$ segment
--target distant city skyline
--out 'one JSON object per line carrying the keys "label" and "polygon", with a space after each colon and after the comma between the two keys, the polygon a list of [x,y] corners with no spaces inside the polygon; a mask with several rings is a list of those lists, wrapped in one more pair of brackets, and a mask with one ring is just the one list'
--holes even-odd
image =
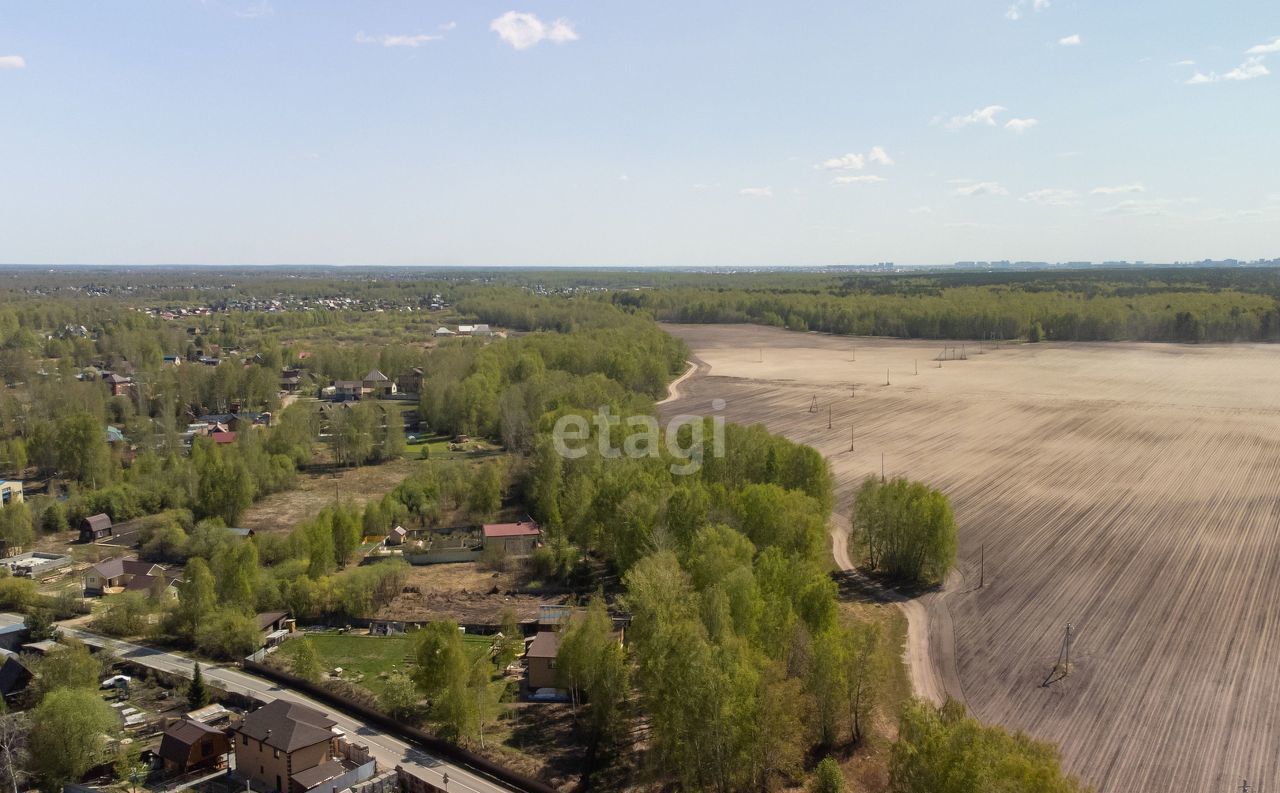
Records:
{"label": "distant city skyline", "polygon": [[11,2],[0,14],[0,263],[639,266],[926,265],[965,261],[1245,261],[1280,257],[1280,149],[1273,141],[1280,118],[1280,6],[1255,0],[1223,6],[1186,2],[1104,4],[1065,0],[784,4],[396,2],[356,4],[314,0],[177,0],[146,5]]}

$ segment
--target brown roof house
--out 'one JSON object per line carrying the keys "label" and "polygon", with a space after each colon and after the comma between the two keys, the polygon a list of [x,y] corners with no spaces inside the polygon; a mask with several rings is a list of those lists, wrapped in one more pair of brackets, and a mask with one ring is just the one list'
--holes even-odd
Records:
{"label": "brown roof house", "polygon": [[157,564],[140,561],[135,558],[117,557],[99,563],[86,572],[84,579],[84,595],[88,597],[123,591],[137,591],[150,592],[156,584],[157,579],[164,581],[166,590],[174,583],[165,577],[163,569]]}
{"label": "brown roof house", "polygon": [[539,631],[526,651],[528,689],[532,691],[545,688],[558,688],[556,665],[556,659],[561,635],[556,631]]}
{"label": "brown roof house", "polygon": [[270,647],[278,645],[295,629],[295,620],[289,618],[287,610],[258,613],[256,619],[258,628],[261,634],[261,644],[265,647]]}
{"label": "brown roof house", "polygon": [[104,512],[82,519],[80,526],[80,541],[87,543],[95,542],[111,536],[113,532],[111,518]]}
{"label": "brown roof house", "polygon": [[334,729],[336,722],[318,710],[283,700],[276,700],[247,715],[233,733],[237,775],[275,793],[334,793],[372,776],[376,771],[376,763],[367,757],[367,750],[346,744],[340,731]]}
{"label": "brown roof house", "polygon": [[397,546],[401,545],[406,541],[408,533],[404,527],[397,525],[389,533],[385,539],[385,545],[390,546]]}
{"label": "brown roof house", "polygon": [[403,393],[415,394],[420,393],[424,379],[424,372],[422,368],[418,367],[414,367],[407,372],[402,373],[398,376],[396,384],[399,391]]}
{"label": "brown roof house", "polygon": [[396,383],[379,370],[373,369],[363,378],[362,385],[367,392],[377,396],[389,396],[397,393],[397,388]]}
{"label": "brown roof house", "polygon": [[164,732],[159,749],[159,755],[163,761],[166,772],[180,774],[199,769],[219,769],[226,766],[227,756],[231,750],[229,739],[223,731],[190,718],[183,718],[173,723]]}
{"label": "brown roof house", "polygon": [[541,530],[537,523],[530,519],[504,524],[485,524],[482,529],[485,548],[499,545],[508,556],[528,556],[537,546],[541,537]]}

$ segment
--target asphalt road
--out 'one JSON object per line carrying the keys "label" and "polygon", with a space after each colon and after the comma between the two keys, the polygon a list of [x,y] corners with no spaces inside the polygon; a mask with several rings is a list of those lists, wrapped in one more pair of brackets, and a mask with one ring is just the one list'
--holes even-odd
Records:
{"label": "asphalt road", "polygon": [[[449,793],[510,793],[510,789],[429,754],[363,722],[336,711],[324,704],[260,678],[242,672],[230,666],[202,664],[202,673],[207,683],[231,693],[245,695],[263,703],[278,699],[300,703],[329,714],[352,741],[367,745],[383,770],[397,766],[442,790],[446,790],[443,778],[447,773]],[[195,661],[183,655],[106,637],[75,628],[59,627],[62,633],[92,646],[111,651],[120,657],[149,668],[191,678]],[[0,612],[0,626],[23,623],[21,615]]]}

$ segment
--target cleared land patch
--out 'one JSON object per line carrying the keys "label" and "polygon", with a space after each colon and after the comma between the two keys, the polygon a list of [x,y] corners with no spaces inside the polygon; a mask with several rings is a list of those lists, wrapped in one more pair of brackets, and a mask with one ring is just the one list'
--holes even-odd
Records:
{"label": "cleared land patch", "polygon": [[[968,360],[934,361],[944,343],[799,334],[753,326],[667,326],[688,343],[701,367],[662,412],[712,414],[711,399],[723,398],[728,421],[765,424],[770,430],[816,447],[832,461],[843,522],[857,482],[881,470],[926,481],[950,495],[961,529],[959,569],[943,595],[929,595],[929,651],[947,693],[964,701],[975,715],[1061,744],[1066,767],[1102,790],[1226,790],[1244,778],[1266,790],[1280,783],[1280,533],[1280,348],[1264,345],[1047,344],[965,349]],[[1075,626],[1071,677],[1046,688],[1068,621]],[[985,547],[985,587],[978,589],[980,548]]]}

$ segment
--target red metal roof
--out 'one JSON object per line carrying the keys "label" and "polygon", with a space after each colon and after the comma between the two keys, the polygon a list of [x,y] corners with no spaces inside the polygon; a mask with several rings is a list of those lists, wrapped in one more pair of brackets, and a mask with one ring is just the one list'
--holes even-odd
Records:
{"label": "red metal roof", "polygon": [[494,538],[528,536],[536,536],[542,534],[539,526],[534,521],[520,521],[515,523],[495,524],[484,524],[483,529],[483,537],[488,538]]}

